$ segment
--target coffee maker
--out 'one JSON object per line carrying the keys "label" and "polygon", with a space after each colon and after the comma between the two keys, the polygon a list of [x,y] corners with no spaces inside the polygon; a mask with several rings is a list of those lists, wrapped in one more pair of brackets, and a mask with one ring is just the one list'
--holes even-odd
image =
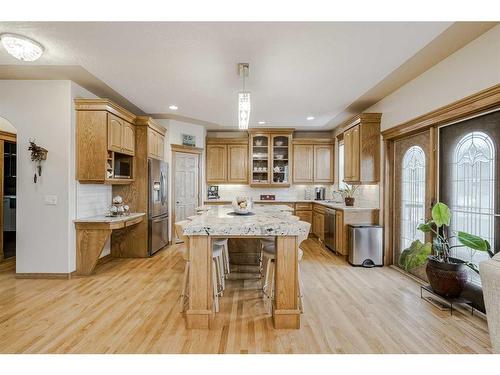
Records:
{"label": "coffee maker", "polygon": [[325,200],[325,193],[326,189],[323,187],[316,187],[315,190],[315,200]]}

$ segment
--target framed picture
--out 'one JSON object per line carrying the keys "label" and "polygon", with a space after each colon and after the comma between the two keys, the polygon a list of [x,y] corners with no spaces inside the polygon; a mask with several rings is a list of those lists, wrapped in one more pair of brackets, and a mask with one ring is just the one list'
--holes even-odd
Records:
{"label": "framed picture", "polygon": [[182,144],[186,146],[190,146],[194,147],[196,144],[196,137],[192,135],[184,134],[182,134]]}

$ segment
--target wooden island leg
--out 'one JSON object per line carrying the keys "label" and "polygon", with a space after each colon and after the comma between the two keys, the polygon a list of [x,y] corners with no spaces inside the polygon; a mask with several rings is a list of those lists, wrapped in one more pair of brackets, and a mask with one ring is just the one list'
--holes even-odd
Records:
{"label": "wooden island leg", "polygon": [[[92,273],[102,252],[105,245],[111,234],[111,229],[82,229],[77,226],[76,235],[76,271],[77,275],[83,275],[87,276]],[[86,227],[82,223],[80,226]]]}
{"label": "wooden island leg", "polygon": [[212,269],[212,260],[211,237],[207,236],[190,236],[189,239],[190,246],[189,251],[190,267],[189,276],[189,306],[186,312],[186,320],[187,328],[210,328],[210,324],[214,314],[213,307],[212,284],[212,279],[211,275]]}
{"label": "wooden island leg", "polygon": [[275,294],[273,308],[273,320],[275,329],[300,329],[300,311],[298,301],[299,292],[298,291],[298,261],[297,240],[297,236],[277,236],[275,275]]}

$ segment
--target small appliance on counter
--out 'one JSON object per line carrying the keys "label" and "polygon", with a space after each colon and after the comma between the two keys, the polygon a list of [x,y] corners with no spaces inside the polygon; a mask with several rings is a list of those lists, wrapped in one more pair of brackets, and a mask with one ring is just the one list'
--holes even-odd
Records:
{"label": "small appliance on counter", "polygon": [[360,266],[369,268],[377,266],[383,266],[383,252],[382,239],[383,231],[381,226],[377,225],[349,225],[349,249],[348,262],[354,266]]}
{"label": "small appliance on counter", "polygon": [[209,187],[208,185],[207,196],[207,197],[209,200],[218,199],[220,198],[219,193],[218,195],[219,186],[215,185],[210,185]]}
{"label": "small appliance on counter", "polygon": [[315,200],[325,200],[325,193],[326,189],[323,187],[316,187],[315,190]]}

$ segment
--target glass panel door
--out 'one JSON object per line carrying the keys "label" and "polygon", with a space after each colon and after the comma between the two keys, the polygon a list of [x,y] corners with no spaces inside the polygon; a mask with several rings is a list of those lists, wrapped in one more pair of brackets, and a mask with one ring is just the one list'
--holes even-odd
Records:
{"label": "glass panel door", "polygon": [[[427,241],[431,238],[425,238],[424,234],[416,229],[419,224],[425,222],[430,216],[430,211],[433,187],[430,170],[431,160],[430,156],[431,132],[430,130],[394,142],[394,179],[393,242],[393,264],[398,266],[400,253],[410,246],[414,240]],[[416,277],[426,280],[425,267],[421,266],[411,271]]]}
{"label": "glass panel door", "polygon": [[251,184],[269,184],[269,171],[270,167],[269,158],[269,144],[270,144],[268,135],[253,135],[252,138],[252,149],[251,153],[252,157],[252,179]]}
{"label": "glass panel door", "polygon": [[289,136],[272,136],[272,154],[273,158],[272,165],[272,184],[289,184]]}
{"label": "glass panel door", "polygon": [[[497,246],[500,230],[500,218],[494,214],[500,214],[498,194],[496,192],[500,166],[498,147],[500,140],[500,112],[496,112],[445,127],[440,129],[440,200],[449,205],[452,211],[452,218],[450,228],[453,234],[458,231],[465,231],[483,237],[489,241],[494,250]],[[483,252],[475,252],[467,248],[455,248],[453,256],[476,263],[488,259],[488,254]],[[470,273],[472,280],[479,283],[480,279],[477,274]],[[457,244],[453,238],[451,244]]]}

